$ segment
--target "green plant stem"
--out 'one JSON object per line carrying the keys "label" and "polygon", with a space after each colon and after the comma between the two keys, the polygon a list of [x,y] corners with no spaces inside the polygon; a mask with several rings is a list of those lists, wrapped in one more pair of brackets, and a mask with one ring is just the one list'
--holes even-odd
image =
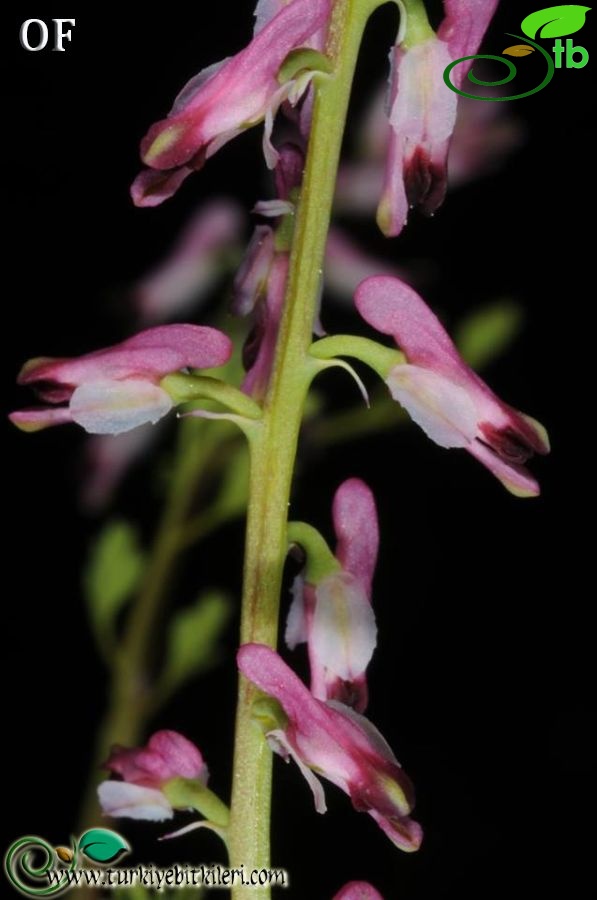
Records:
{"label": "green plant stem", "polygon": [[[151,555],[139,593],[131,609],[123,637],[113,659],[107,709],[97,734],[88,784],[84,795],[79,821],[81,829],[97,823],[99,813],[95,788],[102,775],[100,767],[113,744],[132,746],[140,741],[147,720],[154,710],[151,649],[154,645],[153,636],[160,623],[172,576],[181,554],[188,545],[186,538],[186,522],[195,499],[197,483],[214,461],[218,463],[222,455],[222,429],[233,431],[232,426],[210,424],[207,428],[194,421],[184,425],[174,465],[167,501],[155,536]],[[202,521],[198,518],[193,526],[195,541],[221,523],[221,517],[212,516],[207,508]],[[197,433],[196,437],[188,431],[194,427]]]}
{"label": "green plant stem", "polygon": [[[309,355],[340,151],[353,76],[364,25],[380,0],[336,0],[326,51],[333,64],[333,75],[316,77],[314,84],[315,95],[311,133],[292,246],[285,309],[280,328],[274,366],[262,418],[251,439],[251,461],[240,643],[255,642],[277,646],[279,601],[287,542],[287,513],[299,431],[309,384],[319,365]],[[229,845],[231,866],[253,868],[270,866],[270,835],[272,755],[252,717],[252,705],[259,692],[241,676],[237,710]],[[232,890],[233,900],[263,900],[270,897],[269,886],[257,889],[238,886]]]}

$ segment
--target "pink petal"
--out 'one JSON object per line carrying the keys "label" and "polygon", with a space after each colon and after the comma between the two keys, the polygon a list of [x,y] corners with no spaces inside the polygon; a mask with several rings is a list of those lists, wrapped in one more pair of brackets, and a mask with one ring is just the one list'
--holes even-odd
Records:
{"label": "pink petal", "polygon": [[393,335],[396,342],[406,355],[409,363],[430,369],[451,377],[457,382],[470,382],[470,370],[461,359],[451,339],[435,315],[413,288],[398,279],[388,276],[374,276],[363,282],[355,292],[355,303],[360,314],[373,328],[382,333]]}
{"label": "pink petal", "polygon": [[150,422],[154,424],[173,408],[172,398],[163,389],[149,381],[129,378],[123,381],[116,381],[107,379],[87,382],[76,388],[72,396],[69,407],[72,420],[83,427],[87,431],[94,434],[116,435]]}
{"label": "pink petal", "polygon": [[372,492],[362,479],[352,478],[344,482],[337,490],[333,502],[332,513],[337,541],[336,556],[344,569],[356,577],[364,586],[367,593],[371,593],[371,584],[377,560],[379,541],[379,533],[375,500]]}
{"label": "pink petal", "polygon": [[382,815],[372,808],[368,812],[391,841],[396,846],[405,852],[414,852],[418,850],[421,845],[423,837],[423,831],[419,823],[407,817],[395,817],[389,818]]}
{"label": "pink petal", "polygon": [[187,177],[198,169],[194,166],[181,166],[183,167],[167,170],[143,169],[132,183],[130,192],[134,205],[138,207],[156,207],[174,195]]}
{"label": "pink petal", "polygon": [[164,795],[159,790],[125,782],[108,780],[101,783],[97,788],[99,801],[104,814],[117,818],[123,817],[142,820],[161,821],[173,818],[173,809]]}
{"label": "pink petal", "polygon": [[160,730],[152,735],[148,742],[148,750],[159,755],[163,761],[164,767],[161,771],[161,776],[164,781],[176,777],[181,777],[191,779],[198,779],[206,783],[208,776],[208,771],[203,757],[196,745],[175,730]]}
{"label": "pink petal", "polygon": [[75,358],[34,361],[25,365],[18,378],[18,384],[34,384],[38,382],[54,382],[60,385],[78,386],[90,381],[105,379],[118,380],[139,376],[156,379],[185,368],[210,368],[223,365],[231,356],[232,344],[228,337],[216,329],[201,326],[176,324],[155,327],[144,331],[114,346]]}
{"label": "pink petal", "polygon": [[[449,45],[451,61],[469,55],[473,55],[477,53],[486,31],[490,24],[498,4],[498,0],[444,0],[445,17],[438,31],[438,37]],[[459,71],[454,80],[459,87],[468,70],[464,66],[457,67]]]}
{"label": "pink petal", "polygon": [[334,897],[333,900],[384,900],[378,891],[369,884],[364,882],[359,882],[353,881],[344,886]]}
{"label": "pink petal", "polygon": [[254,329],[254,343],[245,345],[244,352],[244,361],[248,370],[241,387],[244,392],[258,398],[264,396],[267,389],[275,355],[279,326],[283,310],[288,273],[289,257],[287,253],[276,253],[267,280],[267,294],[256,310],[256,323]]}
{"label": "pink petal", "polygon": [[330,11],[330,0],[294,0],[282,7],[261,29],[246,48],[230,59],[202,83],[197,91],[195,82],[167,119],[157,123],[151,128],[141,145],[142,156],[145,163],[153,168],[171,169],[188,163],[223,133],[249,126],[264,118],[273,95],[279,90],[277,75],[284,60],[293,49],[300,47],[327,21]]}
{"label": "pink petal", "polygon": [[537,497],[540,493],[540,487],[538,483],[524,466],[503,460],[489,447],[476,440],[467,448],[470,453],[484,465],[499,479],[509,492],[518,497]]}
{"label": "pink petal", "polygon": [[268,278],[275,254],[275,235],[273,229],[268,225],[258,225],[254,231],[234,281],[232,310],[234,314],[242,316],[247,315],[254,309],[258,300],[266,290]]}
{"label": "pink petal", "polygon": [[120,775],[127,782],[148,787],[158,788],[175,777],[198,779],[206,783],[208,775],[207,768],[200,752],[194,744],[182,735],[172,730],[162,730],[153,734],[145,747],[128,749],[118,746],[113,748],[104,767]]}
{"label": "pink petal", "polygon": [[68,423],[73,421],[70,411],[67,407],[63,407],[53,408],[50,407],[46,408],[36,408],[20,410],[9,414],[8,419],[21,430],[25,432],[35,432],[56,425]]}

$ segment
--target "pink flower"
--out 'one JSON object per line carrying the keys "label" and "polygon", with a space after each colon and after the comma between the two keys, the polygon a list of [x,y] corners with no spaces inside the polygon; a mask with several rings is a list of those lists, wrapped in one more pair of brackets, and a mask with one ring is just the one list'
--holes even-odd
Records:
{"label": "pink flower", "polygon": [[25,364],[18,377],[18,384],[34,386],[40,398],[49,405],[40,408],[17,411],[10,415],[11,421],[24,431],[36,431],[55,424],[75,422],[92,434],[118,434],[148,422],[155,423],[169,412],[173,405],[171,397],[159,384],[166,375],[188,368],[210,368],[222,365],[230,358],[232,347],[228,337],[216,329],[192,325],[167,325],[146,330],[114,346],[75,358],[35,358]]}
{"label": "pink flower", "polygon": [[[253,314],[253,328],[243,349],[243,361],[247,372],[241,390],[259,399],[264,396],[267,389],[275,354],[279,325],[283,311],[289,267],[289,249],[287,241],[277,239],[278,229],[268,225],[258,225],[255,230],[234,282],[233,312],[238,315]],[[291,144],[285,144],[280,150],[275,172],[277,199],[257,204],[256,211],[284,222],[284,217],[293,215],[294,207],[291,199],[301,180],[304,160],[301,150]]]}
{"label": "pink flower", "polygon": [[369,884],[364,882],[358,882],[354,881],[347,884],[334,896],[333,900],[383,900],[378,891]]}
{"label": "pink flower", "polygon": [[307,642],[311,669],[311,693],[320,700],[338,700],[363,712],[367,705],[368,693],[365,673],[376,645],[377,629],[371,603],[371,584],[377,557],[379,539],[376,509],[373,494],[363,481],[353,478],[344,482],[335,493],[332,512],[337,541],[336,554],[338,570],[328,574],[315,584],[305,582],[300,577],[295,582],[293,602],[288,616],[286,640],[291,650],[299,643]]}
{"label": "pink flower", "polygon": [[386,742],[370,722],[353,710],[335,701],[324,702],[315,698],[275,652],[269,647],[258,644],[247,644],[240,648],[237,658],[239,669],[246,678],[280,704],[287,718],[285,727],[272,729],[266,735],[271,748],[286,759],[293,758],[311,787],[317,812],[323,813],[326,809],[324,793],[316,772],[341,788],[350,798],[355,809],[368,813],[396,846],[406,851],[418,850],[422,839],[422,829],[409,816],[414,804],[413,788]]}
{"label": "pink flower", "polygon": [[387,376],[387,383],[392,395],[435,443],[446,448],[463,447],[481,462],[516,496],[535,496],[539,494],[539,485],[523,465],[534,453],[545,454],[550,451],[547,434],[539,423],[502,402],[461,358],[449,336],[435,315],[413,289],[393,277],[379,276],[368,279],[359,286],[355,296],[356,305],[363,318],[375,329],[385,334],[391,334],[405,355],[405,362],[394,366]]}
{"label": "pink flower", "polygon": [[[476,53],[499,0],[444,0],[445,18],[436,34],[411,43],[408,16],[405,35],[393,49],[390,91],[390,135],[387,154],[385,180],[377,216],[379,226],[387,236],[397,236],[406,222],[409,206],[419,205],[426,214],[432,214],[441,204],[445,195],[447,179],[447,154],[457,115],[458,95],[445,86],[443,75],[445,68],[455,59]],[[467,71],[466,64],[457,67],[456,82],[461,82]]]}
{"label": "pink flower", "polygon": [[173,817],[173,808],[161,789],[174,778],[194,779],[206,784],[208,777],[208,771],[200,751],[187,739],[175,731],[161,730],[152,735],[146,747],[131,749],[114,747],[104,767],[121,776],[123,781],[108,780],[98,786],[98,796],[104,813],[111,816],[162,821]]}
{"label": "pink flower", "polygon": [[330,0],[294,0],[285,4],[279,0],[261,0],[256,9],[256,28],[252,42],[238,54],[202,71],[190,81],[178,96],[168,117],[152,126],[141,145],[141,158],[150,169],[142,172],[132,186],[132,196],[137,206],[155,206],[173,194],[191,172],[202,167],[204,161],[240,132],[265,120],[264,148],[268,165],[273,168],[278,158],[270,143],[273,119],[278,108],[285,101],[296,104],[310,83],[313,72],[309,67],[293,66],[286,73],[282,67],[292,51],[319,43],[322,29],[326,27],[330,16]]}
{"label": "pink flower", "polygon": [[141,281],[133,290],[133,300],[145,322],[163,321],[187,312],[206,298],[227,266],[231,252],[235,251],[243,228],[243,217],[237,204],[224,198],[217,198],[204,204],[190,221],[165,261]]}
{"label": "pink flower", "polygon": [[349,237],[347,233],[337,227],[331,226],[329,233],[326,247],[325,264],[325,288],[338,299],[352,302],[356,287],[366,278],[375,274],[390,274],[403,278],[407,278],[406,273],[401,269],[386,260],[369,255],[365,252]]}

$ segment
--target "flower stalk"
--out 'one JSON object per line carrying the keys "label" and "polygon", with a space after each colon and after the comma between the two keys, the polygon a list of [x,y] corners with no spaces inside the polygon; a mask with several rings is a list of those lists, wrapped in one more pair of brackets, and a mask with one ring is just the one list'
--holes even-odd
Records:
{"label": "flower stalk", "polygon": [[[333,72],[315,76],[313,118],[305,171],[297,209],[285,305],[270,384],[264,402],[263,417],[251,437],[251,464],[240,643],[259,643],[275,648],[277,643],[280,589],[287,548],[287,514],[299,431],[308,388],[319,367],[309,355],[339,159],[352,81],[363,30],[370,14],[380,4],[378,0],[340,0],[335,4],[326,52],[332,62]],[[229,845],[231,866],[268,867],[270,862],[270,823],[272,754],[253,719],[252,706],[260,695],[256,688],[241,676],[237,712]],[[255,900],[264,900],[271,895],[268,887],[250,890],[238,885],[233,891],[233,900],[242,900],[250,895]]]}

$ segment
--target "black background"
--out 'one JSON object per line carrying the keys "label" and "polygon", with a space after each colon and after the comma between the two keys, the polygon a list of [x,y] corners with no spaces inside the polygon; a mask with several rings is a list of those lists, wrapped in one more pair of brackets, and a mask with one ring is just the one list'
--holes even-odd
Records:
{"label": "black background", "polygon": [[[500,294],[514,296],[526,308],[526,329],[509,354],[485,374],[498,394],[548,425],[554,452],[533,466],[544,488],[540,500],[517,501],[465,453],[440,451],[413,427],[310,456],[293,493],[293,514],[330,531],[329,504],[337,484],[350,474],[366,478],[377,495],[382,526],[382,546],[374,599],[380,627],[379,649],[370,670],[370,716],[388,739],[418,789],[417,817],[427,834],[420,853],[405,857],[334,788],[328,787],[329,814],[318,817],[299,772],[276,761],[273,862],[290,870],[294,886],[284,896],[328,898],[349,878],[369,878],[387,898],[494,898],[516,894],[582,897],[589,896],[589,773],[594,760],[589,713],[591,546],[584,535],[592,514],[587,499],[594,453],[587,429],[593,417],[591,352],[581,349],[594,299],[583,215],[590,214],[594,159],[589,124],[591,67],[560,71],[545,91],[512,105],[528,131],[528,141],[498,174],[453,193],[434,220],[415,218],[402,237],[387,246],[372,227],[363,231],[369,247],[395,260],[413,255],[433,260],[440,276],[426,294],[451,320]],[[138,169],[137,144],[149,124],[164,115],[176,91],[197,69],[242,47],[250,32],[252,3],[169,4],[152,16],[144,4],[123,7],[15,4],[2,14],[4,290],[3,385],[6,411],[31,401],[13,383],[22,361],[35,355],[74,355],[124,338],[133,325],[123,302],[124,289],[158,257],[201,197],[223,191],[239,196],[248,208],[266,193],[257,129],[227,146],[169,202],[157,210],[135,210],[127,189]],[[10,752],[3,774],[15,793],[3,816],[7,842],[30,832],[64,843],[74,826],[96,726],[105,700],[105,673],[88,632],[80,591],[81,565],[98,522],[82,514],[76,499],[84,434],[71,427],[25,436],[5,427],[4,739]],[[178,728],[199,743],[209,761],[214,789],[228,792],[234,687],[233,631],[226,663],[185,690],[154,726]],[[242,553],[241,523],[219,534],[191,563],[179,587],[184,602],[204,583],[226,585],[238,595]],[[63,53],[27,53],[18,44],[18,27],[25,17],[76,16],[72,45]],[[368,32],[357,82],[355,109],[383,69],[396,18],[390,9],[378,12]],[[154,845],[158,829],[121,823],[142,859],[212,860],[222,853],[209,835],[186,840],[166,855]],[[504,38],[536,4],[504,3],[485,42],[489,52],[500,52]],[[124,495],[126,509],[148,533],[153,506],[141,477]],[[328,330],[360,326],[329,308],[324,312]],[[329,390],[344,398],[351,385],[329,377]],[[590,28],[577,41],[591,50]]]}

